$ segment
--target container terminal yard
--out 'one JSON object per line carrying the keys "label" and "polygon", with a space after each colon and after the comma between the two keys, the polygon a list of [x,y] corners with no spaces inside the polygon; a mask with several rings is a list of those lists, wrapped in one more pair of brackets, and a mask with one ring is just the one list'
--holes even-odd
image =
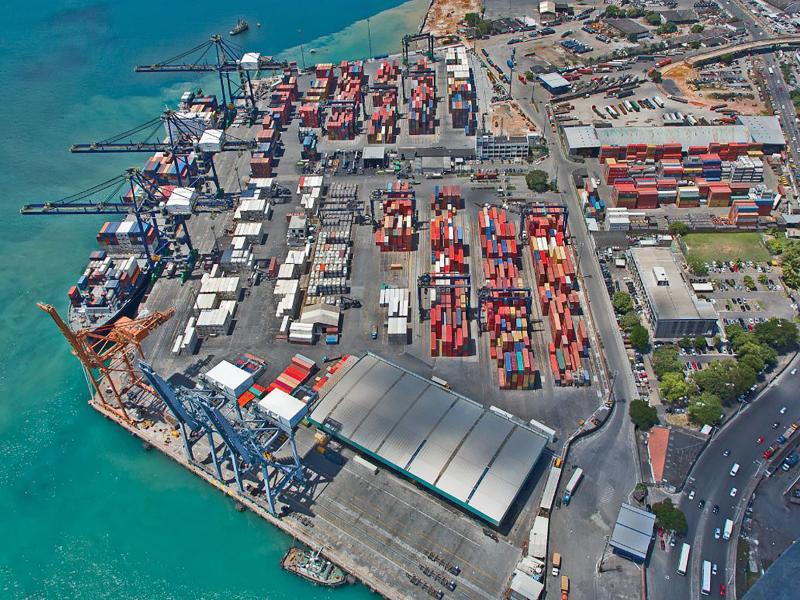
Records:
{"label": "container terminal yard", "polygon": [[[657,55],[612,92],[644,86],[647,96],[599,111],[590,96],[606,88],[576,82],[599,67],[553,71],[535,82],[513,77],[515,54],[510,55],[509,95],[493,73],[506,50],[494,44],[435,46],[432,35],[406,36],[401,55],[301,66],[241,49],[218,36],[175,58],[136,67],[139,73],[202,72],[217,75],[219,88],[188,90],[155,120],[101,141],[79,141],[70,150],[76,153],[138,152],[144,164],[98,186],[60,200],[23,206],[26,215],[109,215],[97,234],[98,249],[68,292],[69,315],[40,303],[61,330],[87,373],[95,409],[258,515],[320,554],[385,598],[528,598],[569,596],[569,578],[558,578],[562,553],[576,582],[586,585],[596,567],[566,537],[555,513],[580,489],[571,511],[579,511],[602,474],[571,468],[562,482],[568,444],[611,421],[623,433],[615,403],[649,396],[617,328],[595,251],[617,242],[636,246],[639,235],[667,234],[669,223],[679,218],[701,231],[783,227],[775,210],[794,187],[778,118],[728,114],[718,122],[714,108],[698,107],[697,117],[673,109],[683,103],[648,83],[648,70],[673,62]],[[616,556],[632,557],[606,516],[592,512],[592,536],[610,542]],[[529,191],[521,165],[535,154],[552,178],[548,192]],[[600,505],[617,511],[631,489],[607,489]],[[620,515],[639,514],[652,533],[650,513],[623,503]],[[608,125],[630,111],[621,128]],[[636,115],[643,110],[655,111],[646,122]],[[620,579],[637,577],[620,565]]]}

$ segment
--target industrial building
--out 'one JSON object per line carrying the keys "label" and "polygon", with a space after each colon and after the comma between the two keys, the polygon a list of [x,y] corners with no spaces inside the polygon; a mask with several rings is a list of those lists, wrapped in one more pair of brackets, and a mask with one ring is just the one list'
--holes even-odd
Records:
{"label": "industrial building", "polygon": [[541,139],[541,135],[532,133],[520,136],[496,136],[489,133],[481,133],[476,136],[476,154],[479,159],[484,160],[501,159],[522,158],[526,158],[530,151],[530,147]]}
{"label": "industrial building", "polygon": [[696,297],[683,278],[672,251],[668,248],[658,247],[630,248],[628,253],[634,266],[634,276],[644,304],[644,310],[648,316],[655,339],[673,339],[689,336],[706,335],[713,332],[717,325],[718,316],[712,304]]}
{"label": "industrial building", "polygon": [[556,72],[541,74],[538,78],[545,89],[547,89],[553,95],[565,93],[570,90],[570,82],[565,79],[562,75]]}
{"label": "industrial building", "polygon": [[335,381],[323,390],[319,401],[310,414],[310,420],[326,432],[491,524],[500,525],[536,464],[547,443],[547,437],[521,421],[505,413],[488,409],[460,395],[370,353],[359,358],[351,357],[343,366]]}
{"label": "industrial building", "polygon": [[697,23],[699,20],[697,12],[691,9],[672,9],[668,10],[665,10],[659,13],[659,15],[662,25],[670,22],[679,25],[683,25]]}
{"label": "industrial building", "polygon": [[609,18],[604,20],[605,23],[625,38],[639,40],[650,36],[650,30],[633,20],[626,18]]}
{"label": "industrial building", "polygon": [[615,553],[641,564],[646,560],[655,526],[655,515],[626,503],[622,503],[618,516],[609,544]]}
{"label": "industrial building", "polygon": [[362,159],[364,168],[373,168],[380,169],[386,167],[388,163],[387,161],[386,150],[385,146],[368,146],[363,149]]}
{"label": "industrial building", "polygon": [[732,125],[681,127],[660,126],[656,127],[642,126],[616,127],[573,126],[564,128],[565,141],[570,155],[597,156],[601,146],[627,146],[633,144],[659,145],[670,144],[680,144],[685,150],[690,146],[707,146],[712,143],[747,143],[762,144],[765,153],[779,152],[786,146],[778,118],[774,116],[743,117],[738,117],[738,124]]}

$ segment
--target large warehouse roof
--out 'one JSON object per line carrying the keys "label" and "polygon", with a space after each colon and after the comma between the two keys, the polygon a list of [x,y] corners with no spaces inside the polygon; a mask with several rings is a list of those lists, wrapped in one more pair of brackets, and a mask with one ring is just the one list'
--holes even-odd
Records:
{"label": "large warehouse roof", "polygon": [[645,560],[650,544],[655,522],[655,515],[623,502],[609,543],[616,550],[635,559]]}
{"label": "large warehouse roof", "polygon": [[309,417],[313,422],[328,432],[493,524],[500,524],[538,460],[547,443],[545,436],[529,428],[522,422],[499,414],[372,354],[365,354],[326,390]]}
{"label": "large warehouse roof", "polygon": [[772,146],[782,146],[786,143],[779,120],[777,116],[739,116],[737,120],[741,125],[747,127],[754,142]]}
{"label": "large warehouse roof", "polygon": [[[709,302],[698,300],[682,277],[671,249],[662,247],[631,248],[630,252],[643,286],[658,319],[717,319],[717,314]],[[659,279],[663,280],[659,286]]]}

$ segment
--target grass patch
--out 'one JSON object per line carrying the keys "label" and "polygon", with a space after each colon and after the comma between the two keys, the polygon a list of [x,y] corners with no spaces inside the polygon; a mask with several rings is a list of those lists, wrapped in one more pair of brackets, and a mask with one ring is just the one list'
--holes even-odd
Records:
{"label": "grass patch", "polygon": [[682,238],[686,245],[689,253],[689,258],[695,257],[704,262],[721,261],[732,261],[737,259],[764,262],[771,260],[771,255],[762,243],[760,234],[753,232],[740,233],[688,234]]}

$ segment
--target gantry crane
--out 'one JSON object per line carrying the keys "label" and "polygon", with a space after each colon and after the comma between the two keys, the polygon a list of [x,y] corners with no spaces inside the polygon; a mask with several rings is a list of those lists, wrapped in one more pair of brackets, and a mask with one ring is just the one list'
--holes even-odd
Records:
{"label": "gantry crane", "polygon": [[122,318],[112,324],[72,331],[52,305],[37,303],[38,308],[49,314],[71,347],[73,354],[80,360],[92,396],[97,397],[106,408],[130,424],[134,422],[125,406],[128,401],[134,399],[143,391],[152,395],[156,393],[142,377],[135,364],[143,357],[141,345],[149,333],[167,321],[175,312],[174,307],[162,313],[158,311],[138,319]]}
{"label": "gantry crane", "polygon": [[[156,245],[152,250],[144,235],[141,236],[144,253],[151,271],[155,268],[155,263],[161,260],[168,261],[186,262],[191,266],[195,253],[191,243],[185,215],[165,215],[166,225],[163,230],[159,227],[158,218],[164,197],[159,186],[149,178],[143,175],[139,169],[131,168],[121,175],[83,191],[52,202],[28,204],[23,206],[20,212],[24,215],[97,215],[101,214],[134,215],[140,232],[144,233],[144,224],[147,220],[156,232]],[[196,204],[201,205],[219,205],[221,201],[216,199],[202,198]],[[185,256],[177,251],[180,245],[186,245],[188,250]],[[178,233],[179,229],[183,231],[182,235]]]}
{"label": "gantry crane", "polygon": [[[172,110],[165,110],[161,116],[136,127],[101,141],[73,144],[69,152],[86,154],[103,153],[138,153],[171,152],[177,157],[186,157],[194,151],[210,166],[211,178],[217,190],[220,190],[219,182],[213,158],[213,152],[205,152],[199,148],[197,134]],[[251,151],[257,149],[258,143],[255,139],[251,140],[238,139],[225,132],[222,136],[221,151]],[[178,168],[177,172],[178,184],[193,187],[196,182],[184,182]]]}
{"label": "gantry crane", "polygon": [[[236,100],[243,100],[247,110],[254,114],[257,109],[249,69],[242,65],[243,49],[237,45],[225,40],[216,33],[209,40],[175,56],[151,65],[137,65],[134,70],[138,73],[175,73],[192,72],[197,73],[218,72],[221,94],[226,113],[233,108]],[[275,61],[267,57],[259,59],[258,70],[283,68],[288,63]],[[239,78],[238,84],[231,74],[238,74]]]}

